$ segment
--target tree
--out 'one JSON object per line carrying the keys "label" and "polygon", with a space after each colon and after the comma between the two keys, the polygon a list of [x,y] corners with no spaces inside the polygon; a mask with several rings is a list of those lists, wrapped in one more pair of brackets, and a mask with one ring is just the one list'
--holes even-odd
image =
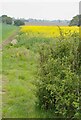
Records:
{"label": "tree", "polygon": [[7,17],[6,20],[6,24],[12,24],[12,18],[11,17]]}
{"label": "tree", "polygon": [[15,20],[14,23],[14,25],[18,26],[25,25],[25,23],[21,20]]}
{"label": "tree", "polygon": [[2,22],[2,23],[11,24],[12,24],[12,18],[7,16],[8,15],[3,15],[1,16]]}
{"label": "tree", "polygon": [[7,15],[3,15],[1,16],[2,22],[2,23],[6,23],[6,21]]}
{"label": "tree", "polygon": [[71,20],[69,25],[72,26],[80,26],[81,24],[81,15],[77,15],[75,16],[74,16],[72,20]]}

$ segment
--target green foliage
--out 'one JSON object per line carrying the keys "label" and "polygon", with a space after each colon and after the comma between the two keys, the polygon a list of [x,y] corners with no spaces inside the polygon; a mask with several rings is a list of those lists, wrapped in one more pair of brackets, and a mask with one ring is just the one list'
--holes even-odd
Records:
{"label": "green foliage", "polygon": [[11,17],[7,17],[6,20],[7,25],[8,24],[12,24],[12,18]]}
{"label": "green foliage", "polygon": [[18,43],[16,46],[17,47],[21,46],[25,46],[26,48],[35,52],[38,52],[39,47],[41,43],[49,43],[51,39],[49,38],[45,38],[41,36],[37,37],[33,35],[33,36],[29,33],[19,33],[19,36],[17,37]]}
{"label": "green foliage", "polygon": [[69,25],[72,26],[80,26],[81,24],[81,15],[77,15],[75,16],[74,16],[72,20],[71,20]]}
{"label": "green foliage", "polygon": [[25,25],[25,23],[21,20],[15,20],[14,23],[14,25],[18,26]]}
{"label": "green foliage", "polygon": [[38,78],[37,85],[38,91],[37,89],[37,94],[39,101],[38,103],[40,107],[46,110],[51,110],[55,112],[53,113],[57,116],[68,118],[75,118],[76,114],[79,114],[79,83],[78,66],[78,51],[77,51],[79,43],[79,40],[78,35],[76,39],[75,38],[75,34],[67,40],[65,39],[59,40],[55,40],[51,43],[53,44],[46,44],[46,43],[41,45],[39,51],[40,56],[39,61],[40,61],[39,64]]}
{"label": "green foliage", "polygon": [[[30,32],[26,33],[19,33],[17,36],[17,44],[14,46],[9,45],[3,49],[3,77],[6,76],[5,85],[4,83],[3,88],[5,88],[6,94],[4,94],[3,99],[3,117],[8,118],[16,117],[17,118],[55,118],[55,120],[63,117],[66,118],[75,118],[75,119],[79,117],[79,83],[79,75],[81,70],[78,66],[79,61],[78,51],[79,39],[79,35],[75,33],[70,35],[69,38],[64,38],[60,29],[61,38],[60,39],[56,38],[44,38],[44,37],[40,35],[36,36],[36,35]],[[5,102],[5,98],[6,96],[6,100]]]}
{"label": "green foliage", "polygon": [[13,25],[3,24],[0,23],[0,28],[1,34],[0,39],[0,43],[4,40],[6,39],[15,32],[15,31],[19,28]]}
{"label": "green foliage", "polygon": [[2,20],[2,23],[11,24],[12,24],[12,18],[7,16],[8,15],[3,15],[1,16]]}

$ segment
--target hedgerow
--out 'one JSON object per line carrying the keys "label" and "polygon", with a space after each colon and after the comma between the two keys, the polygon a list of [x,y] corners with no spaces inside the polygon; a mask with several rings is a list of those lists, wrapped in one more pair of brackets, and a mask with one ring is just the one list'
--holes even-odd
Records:
{"label": "hedgerow", "polygon": [[40,109],[48,110],[52,110],[54,113],[54,115],[67,118],[78,118],[79,116],[79,94],[79,80],[80,82],[79,76],[79,72],[77,71],[80,71],[78,64],[80,60],[78,57],[78,53],[79,39],[78,35],[74,34],[72,36],[71,35],[67,41],[65,38],[51,41],[51,43],[50,44],[44,43],[40,45],[39,50],[39,56],[40,54],[39,61],[38,79],[37,82],[37,87],[38,105],[42,108]]}

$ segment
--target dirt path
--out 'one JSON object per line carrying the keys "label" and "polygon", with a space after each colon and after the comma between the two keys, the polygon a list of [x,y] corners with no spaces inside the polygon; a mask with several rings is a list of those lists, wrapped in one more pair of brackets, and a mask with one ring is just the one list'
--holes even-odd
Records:
{"label": "dirt path", "polygon": [[9,37],[0,44],[0,52],[2,50],[4,46],[5,46],[11,42],[17,34],[18,32],[18,30],[16,31]]}
{"label": "dirt path", "polygon": [[[2,50],[4,47],[5,46],[11,42],[18,33],[18,30],[16,31],[9,37],[0,44],[0,62],[2,62],[2,54]],[[3,92],[1,88],[2,86],[2,81],[3,83],[2,78],[1,72],[0,74],[0,96],[1,98],[1,93],[4,93],[4,90]],[[0,65],[0,73],[2,70],[2,63]]]}

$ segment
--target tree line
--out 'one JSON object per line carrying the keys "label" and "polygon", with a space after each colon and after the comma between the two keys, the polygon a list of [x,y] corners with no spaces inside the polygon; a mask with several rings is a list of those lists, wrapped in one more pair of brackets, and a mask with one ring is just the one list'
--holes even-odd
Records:
{"label": "tree line", "polygon": [[[27,20],[23,19],[15,19],[14,17],[14,19],[6,15],[3,15],[0,17],[0,21],[2,21],[2,23],[11,24],[13,24],[17,26],[24,25],[25,25],[25,21]],[[73,17],[69,24],[69,26],[80,26],[81,24],[81,15],[77,15]]]}
{"label": "tree line", "polygon": [[11,25],[12,24],[17,26],[24,25],[25,25],[24,21],[20,19],[14,19],[6,15],[2,15],[0,18],[0,19],[2,22],[3,23]]}

